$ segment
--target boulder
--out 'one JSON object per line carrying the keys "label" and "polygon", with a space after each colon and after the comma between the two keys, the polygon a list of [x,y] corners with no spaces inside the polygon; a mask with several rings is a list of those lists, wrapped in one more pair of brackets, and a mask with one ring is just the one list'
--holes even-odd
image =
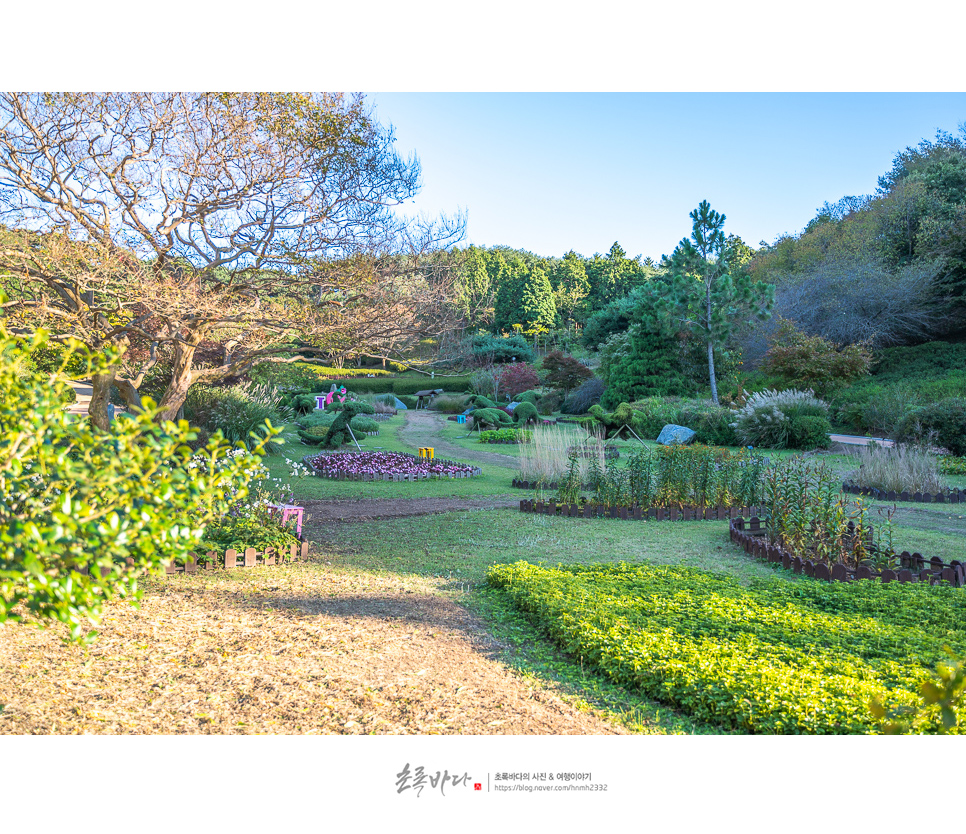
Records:
{"label": "boulder", "polygon": [[696,432],[686,427],[672,424],[668,424],[664,426],[659,435],[656,442],[665,445],[686,444],[691,442],[696,435]]}

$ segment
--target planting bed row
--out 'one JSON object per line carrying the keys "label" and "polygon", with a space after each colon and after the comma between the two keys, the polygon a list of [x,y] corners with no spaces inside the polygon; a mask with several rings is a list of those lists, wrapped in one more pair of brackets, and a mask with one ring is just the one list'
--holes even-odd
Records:
{"label": "planting bed row", "polygon": [[898,492],[881,490],[870,487],[865,487],[849,482],[844,482],[842,488],[845,493],[867,496],[878,500],[893,501],[906,501],[924,503],[966,503],[966,492],[957,488],[948,492],[935,494],[917,492],[913,493],[906,491]]}
{"label": "planting bed row", "polygon": [[586,502],[579,504],[558,504],[554,501],[543,501],[523,500],[519,503],[521,512],[526,512],[577,518],[619,518],[627,520],[687,521],[692,520],[724,520],[754,514],[760,511],[758,507],[726,507],[722,506],[708,507],[651,507],[645,508],[637,506],[606,507],[602,505]]}
{"label": "planting bed row", "polygon": [[918,582],[938,583],[944,581],[958,587],[966,586],[966,565],[955,559],[948,565],[936,556],[928,560],[920,554],[904,551],[898,555],[900,567],[898,571],[889,569],[877,570],[863,564],[854,569],[840,563],[830,566],[824,562],[804,560],[776,545],[769,545],[765,539],[766,531],[759,518],[753,517],[746,521],[741,517],[731,520],[730,529],[731,540],[756,558],[780,564],[795,573],[827,581],[839,581],[846,582],[861,579],[879,579],[883,582],[897,581],[901,583]]}

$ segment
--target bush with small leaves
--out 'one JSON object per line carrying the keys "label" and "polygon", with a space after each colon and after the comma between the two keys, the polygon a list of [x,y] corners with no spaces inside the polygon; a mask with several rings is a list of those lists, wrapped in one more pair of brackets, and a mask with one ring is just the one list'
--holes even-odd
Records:
{"label": "bush with small leaves", "polygon": [[[246,497],[251,481],[261,472],[260,444],[251,452],[230,448],[218,434],[200,453],[209,465],[203,478],[188,466],[192,453],[186,442],[195,437],[187,422],[154,424],[156,409],[148,399],[145,412],[114,421],[108,434],[64,411],[60,398],[67,381],[62,373],[15,372],[13,359],[49,344],[43,332],[28,343],[19,345],[0,323],[0,522],[0,622],[30,620],[40,623],[58,621],[68,626],[72,639],[84,639],[84,625],[97,624],[105,603],[114,596],[138,598],[141,577],[161,571],[166,563],[194,553],[208,523],[223,516],[231,502]],[[73,355],[82,358],[89,373],[103,371],[112,356],[90,357],[76,344]],[[268,437],[278,433],[268,426]]]}

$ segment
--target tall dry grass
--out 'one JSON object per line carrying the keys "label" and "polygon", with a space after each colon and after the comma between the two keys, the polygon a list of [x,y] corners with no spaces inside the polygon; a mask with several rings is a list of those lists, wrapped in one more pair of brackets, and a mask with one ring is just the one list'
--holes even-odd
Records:
{"label": "tall dry grass", "polygon": [[598,435],[590,435],[578,426],[564,425],[539,425],[534,428],[531,442],[520,442],[519,455],[520,479],[545,483],[556,483],[566,478],[569,470],[569,450],[575,446],[583,452],[577,458],[582,483],[589,481],[592,459],[596,458],[601,473],[607,472],[603,439]]}
{"label": "tall dry grass", "polygon": [[936,494],[948,490],[948,485],[940,473],[938,456],[925,447],[909,444],[898,444],[890,448],[872,444],[852,453],[859,467],[848,473],[847,478],[860,486],[898,492],[906,491]]}

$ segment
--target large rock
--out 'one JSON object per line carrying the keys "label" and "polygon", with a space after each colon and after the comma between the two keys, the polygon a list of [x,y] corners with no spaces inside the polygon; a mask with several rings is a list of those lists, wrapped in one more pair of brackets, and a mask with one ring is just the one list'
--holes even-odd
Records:
{"label": "large rock", "polygon": [[696,432],[686,427],[672,424],[667,424],[662,429],[656,441],[663,445],[686,444],[691,442],[696,435]]}

